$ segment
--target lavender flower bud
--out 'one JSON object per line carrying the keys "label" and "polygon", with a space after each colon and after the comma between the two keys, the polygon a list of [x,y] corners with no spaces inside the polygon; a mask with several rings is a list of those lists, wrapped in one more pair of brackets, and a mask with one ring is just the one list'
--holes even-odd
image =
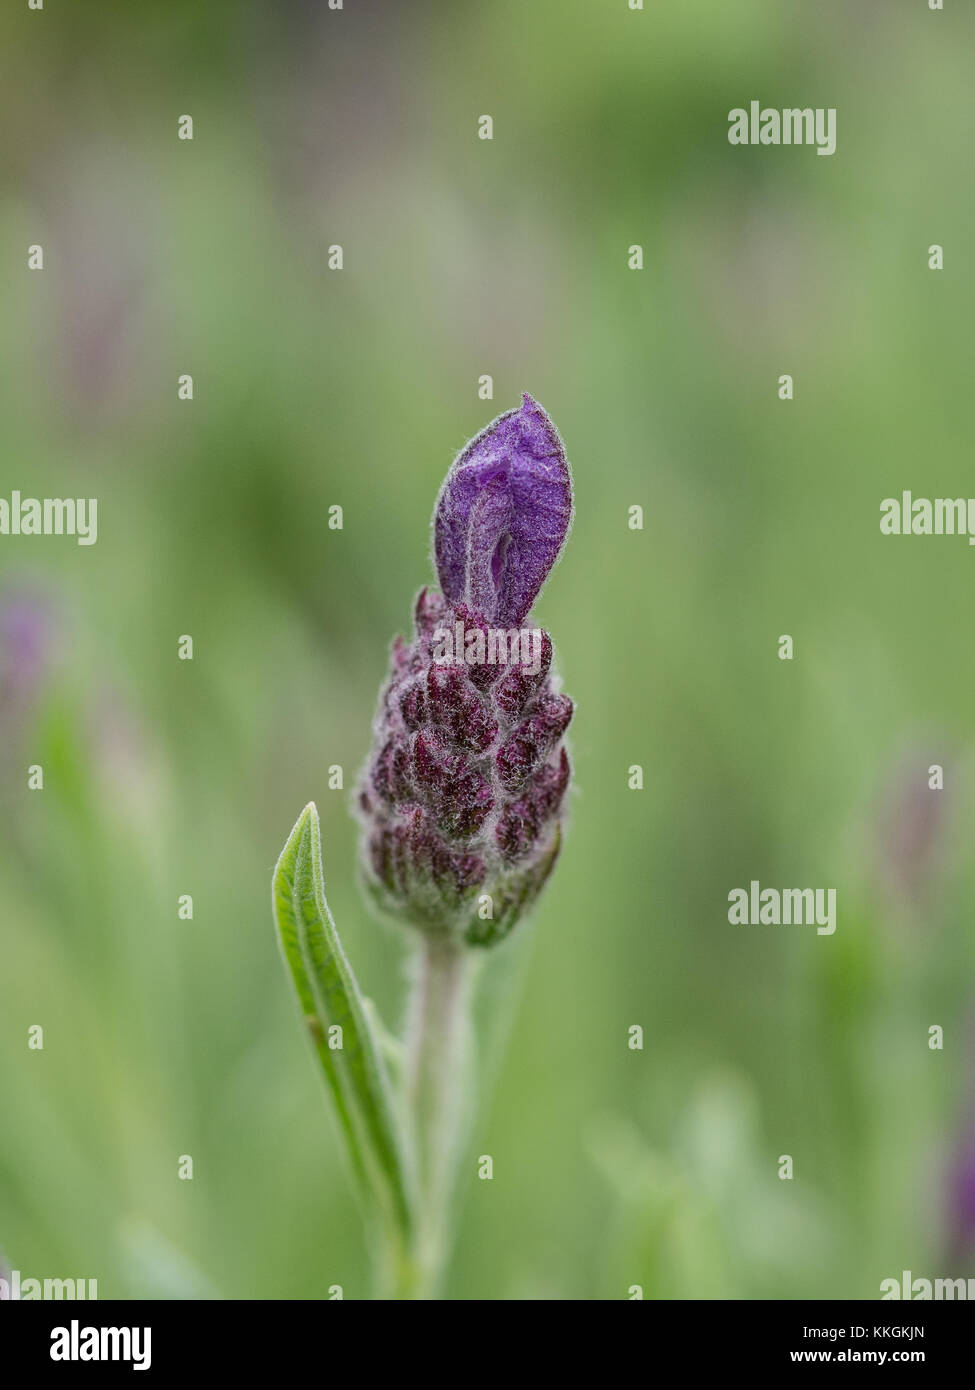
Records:
{"label": "lavender flower bud", "polygon": [[443,594],[450,602],[464,602],[489,622],[508,627],[523,623],[564,543],[571,519],[572,502],[570,473],[561,440],[545,411],[525,392],[521,409],[500,416],[465,447],[450,469],[437,502],[434,521],[435,560]]}
{"label": "lavender flower bud", "polygon": [[571,477],[561,442],[545,412],[526,394],[522,408],[501,416],[464,449],[448,473],[434,515],[435,558],[444,594],[422,589],[415,605],[413,642],[393,641],[390,676],[379,701],[372,752],[359,789],[364,876],[380,907],[421,929],[484,946],[505,938],[544,886],[560,848],[562,807],[571,772],[562,741],[573,712],[572,702],[557,689],[550,637],[539,629],[520,629],[565,540],[572,513]]}

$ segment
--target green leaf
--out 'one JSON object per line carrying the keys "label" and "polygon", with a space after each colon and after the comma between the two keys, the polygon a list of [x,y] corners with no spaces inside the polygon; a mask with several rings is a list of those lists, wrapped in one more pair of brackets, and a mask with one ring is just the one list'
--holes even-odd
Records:
{"label": "green leaf", "polygon": [[[335,1102],[339,1120],[359,1183],[405,1236],[413,1222],[412,1186],[405,1162],[406,1147],[394,1107],[380,1044],[339,938],[325,898],[319,817],[314,803],[309,803],[300,815],[275,868],[272,884],[272,907],[284,959],[293,980],[301,1008]],[[340,1025],[342,1047],[329,1047],[329,1028]]]}

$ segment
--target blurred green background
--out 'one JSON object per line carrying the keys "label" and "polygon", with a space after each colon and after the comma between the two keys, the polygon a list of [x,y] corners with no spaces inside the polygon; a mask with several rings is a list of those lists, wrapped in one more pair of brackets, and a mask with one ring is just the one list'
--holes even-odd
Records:
{"label": "blurred green background", "polygon": [[[369,918],[357,889],[351,797],[392,635],[407,628],[414,591],[431,579],[428,524],[442,475],[465,440],[529,389],[557,422],[575,470],[577,517],[568,549],[537,608],[577,711],[571,732],[575,779],[569,839],[534,922],[489,973],[520,980],[508,1048],[473,1144],[494,1157],[494,1181],[470,1181],[448,1296],[501,1298],[737,1297],[874,1297],[890,1275],[974,1275],[975,1198],[958,1175],[975,1156],[975,958],[972,820],[975,556],[962,539],[882,538],[878,504],[899,492],[967,498],[972,488],[971,6],[931,14],[922,0],[652,3],[634,13],[623,0],[497,0],[493,3],[150,3],[48,4],[42,13],[7,5],[0,23],[1,494],[98,497],[99,541],[0,537],[0,1250],[25,1276],[97,1277],[100,1296],[352,1297],[368,1296],[368,1266],[343,1158],[277,954],[269,912],[269,872],[301,806],[314,797],[322,813],[329,900],[362,984],[394,1022],[401,1009],[407,943]],[[838,150],[730,147],[727,112],[755,98],[769,106],[836,106]],[[755,878],[764,885],[836,887],[838,930],[729,926],[727,893]],[[29,244],[44,245],[44,273],[26,271]],[[929,244],[945,246],[945,270],[927,269]],[[195,400],[177,400],[179,374],[193,374]],[[780,374],[795,376],[795,401],[777,399]],[[28,765],[44,766],[44,791],[27,790]],[[927,790],[932,763],[945,766],[945,791]],[[176,140],[179,115],[193,115],[195,139]],[[795,660],[777,659],[781,633],[794,636]],[[326,269],[330,244],[343,245],[344,270]],[[194,661],[176,659],[180,635],[193,635]],[[631,244],[644,246],[644,271],[626,268]]]}

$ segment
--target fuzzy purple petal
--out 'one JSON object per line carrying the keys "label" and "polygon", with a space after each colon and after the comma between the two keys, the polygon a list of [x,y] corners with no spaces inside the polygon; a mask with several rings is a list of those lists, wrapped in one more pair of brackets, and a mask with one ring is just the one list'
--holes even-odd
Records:
{"label": "fuzzy purple petal", "polygon": [[528,614],[565,541],[572,515],[571,476],[560,437],[545,411],[526,393],[521,407],[500,416],[468,444],[452,465],[438,499],[434,520],[435,560],[444,596],[453,603],[465,602],[489,622],[506,628],[519,626]]}

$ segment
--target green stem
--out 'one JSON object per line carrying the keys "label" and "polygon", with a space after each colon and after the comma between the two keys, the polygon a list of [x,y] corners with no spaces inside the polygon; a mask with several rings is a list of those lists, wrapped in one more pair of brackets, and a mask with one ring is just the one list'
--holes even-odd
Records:
{"label": "green stem", "polygon": [[400,1283],[415,1291],[399,1293],[398,1297],[435,1298],[450,1248],[456,1169],[466,1135],[471,1096],[468,1081],[471,1057],[470,994],[471,972],[470,954],[464,947],[430,935],[424,938],[419,951],[407,1030],[406,1094],[413,1135],[418,1191],[418,1228],[413,1258],[401,1268]]}

